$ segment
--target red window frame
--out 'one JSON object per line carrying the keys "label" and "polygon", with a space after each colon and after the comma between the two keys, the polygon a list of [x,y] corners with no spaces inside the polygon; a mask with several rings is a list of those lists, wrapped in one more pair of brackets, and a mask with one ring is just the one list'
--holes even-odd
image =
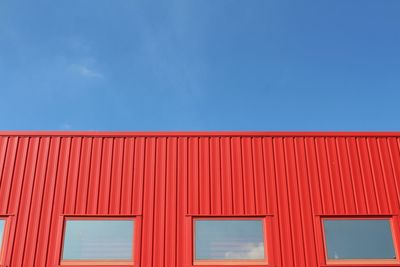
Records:
{"label": "red window frame", "polygon": [[[139,266],[140,260],[140,253],[141,227],[141,216],[137,215],[132,215],[127,215],[62,215],[60,223],[60,236],[58,237],[60,246],[57,266],[63,267],[68,266],[81,267],[94,266],[120,267],[127,266],[131,267],[134,266]],[[86,220],[130,220],[134,221],[134,235],[132,247],[133,247],[132,256],[132,261],[126,260],[63,260],[63,256],[64,242],[66,226],[66,222],[71,220],[77,220],[81,221]]]}
{"label": "red window frame", "polygon": [[[221,266],[223,265],[248,266],[252,265],[257,266],[272,266],[273,264],[272,237],[273,233],[272,228],[272,222],[271,215],[252,215],[248,216],[226,215],[188,215],[188,222],[189,226],[188,237],[189,238],[188,243],[190,244],[188,253],[191,262],[190,266]],[[260,260],[257,259],[253,260],[249,259],[239,260],[196,260],[195,255],[195,222],[199,220],[262,220],[263,224],[264,255],[264,259]]]}
{"label": "red window frame", "polygon": [[[400,234],[399,229],[399,221],[398,216],[392,215],[319,215],[318,218],[318,222],[317,226],[320,238],[320,243],[322,244],[323,250],[322,256],[320,258],[320,262],[322,266],[388,266],[400,266],[399,241]],[[390,224],[390,229],[392,234],[393,246],[396,255],[396,259],[328,259],[328,252],[326,244],[326,239],[324,225],[324,220],[388,220]]]}

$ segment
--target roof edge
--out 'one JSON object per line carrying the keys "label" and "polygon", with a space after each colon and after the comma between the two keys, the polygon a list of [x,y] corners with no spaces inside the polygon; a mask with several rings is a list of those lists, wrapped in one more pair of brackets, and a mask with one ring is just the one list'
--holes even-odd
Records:
{"label": "roof edge", "polygon": [[135,132],[127,131],[125,132],[117,131],[43,131],[0,131],[0,136],[36,137],[96,137],[400,137],[400,132],[366,132],[368,131],[354,132],[350,131],[346,132],[323,131],[317,132],[297,131],[279,131],[275,132],[271,131],[183,131],[179,132],[159,131]]}

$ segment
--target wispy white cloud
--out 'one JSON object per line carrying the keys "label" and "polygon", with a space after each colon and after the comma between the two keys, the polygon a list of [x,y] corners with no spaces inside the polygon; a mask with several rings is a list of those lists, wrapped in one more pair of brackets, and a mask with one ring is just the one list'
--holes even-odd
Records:
{"label": "wispy white cloud", "polygon": [[85,64],[71,64],[69,67],[70,70],[78,74],[83,77],[90,78],[102,78],[104,77],[103,74],[98,71],[97,71],[92,67],[89,66]]}
{"label": "wispy white cloud", "polygon": [[257,244],[255,243],[246,243],[240,244],[240,248],[236,251],[229,251],[225,253],[225,258],[230,259],[263,259],[264,257],[264,244],[261,242]]}

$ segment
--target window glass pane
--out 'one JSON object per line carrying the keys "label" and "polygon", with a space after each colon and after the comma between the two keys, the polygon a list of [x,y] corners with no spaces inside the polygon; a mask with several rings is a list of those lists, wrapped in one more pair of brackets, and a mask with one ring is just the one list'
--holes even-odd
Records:
{"label": "window glass pane", "polygon": [[195,260],[219,260],[252,259],[265,260],[264,249],[263,221],[261,220],[195,220]]}
{"label": "window glass pane", "polygon": [[0,247],[1,249],[1,245],[3,241],[4,229],[5,225],[5,221],[4,219],[0,219]]}
{"label": "window glass pane", "polygon": [[390,222],[389,220],[354,220],[324,220],[324,227],[328,257],[328,259],[395,259],[396,255],[394,250]]}
{"label": "window glass pane", "polygon": [[67,220],[66,225],[63,252],[63,260],[133,260],[132,251],[133,253],[133,238],[134,220]]}

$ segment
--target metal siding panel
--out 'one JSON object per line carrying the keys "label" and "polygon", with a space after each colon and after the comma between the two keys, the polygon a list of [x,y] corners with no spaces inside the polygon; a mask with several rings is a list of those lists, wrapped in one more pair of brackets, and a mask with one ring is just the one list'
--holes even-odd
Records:
{"label": "metal siding panel", "polygon": [[357,212],[355,200],[355,196],[353,182],[353,177],[350,173],[349,161],[348,156],[346,142],[346,138],[335,138],[336,143],[336,147],[338,159],[339,174],[342,182],[344,199],[344,204],[346,208],[346,213],[353,214]]}
{"label": "metal siding panel", "polygon": [[39,149],[39,153],[35,180],[34,184],[30,210],[29,215],[28,226],[26,234],[26,241],[24,249],[24,255],[23,266],[33,266],[37,242],[38,235],[40,224],[40,220],[41,210],[46,179],[46,175],[48,163],[48,158],[50,146],[50,137],[45,137],[40,139]]}
{"label": "metal siding panel", "polygon": [[368,152],[370,160],[371,167],[375,190],[377,193],[378,198],[378,203],[381,212],[386,213],[390,213],[392,209],[390,208],[391,204],[388,198],[388,192],[386,182],[382,174],[381,162],[380,161],[376,138],[369,138],[367,141]]}
{"label": "metal siding panel", "polygon": [[46,266],[46,258],[48,253],[49,247],[49,233],[50,233],[52,217],[56,215],[53,214],[53,206],[57,197],[55,194],[56,182],[56,177],[59,164],[60,148],[60,137],[53,137],[51,139],[49,157],[48,162],[48,166],[46,174],[46,181],[45,190],[43,194],[42,205],[40,217],[40,227],[38,233],[38,239],[35,252],[35,261],[33,266],[38,267]]}
{"label": "metal siding panel", "polygon": [[267,213],[274,214],[273,220],[274,224],[272,225],[278,230],[272,232],[273,236],[272,238],[273,242],[272,246],[275,254],[273,255],[277,266],[282,266],[283,256],[282,258],[283,243],[281,242],[282,238],[282,219],[279,212],[278,200],[278,196],[277,173],[275,163],[276,163],[275,156],[275,143],[271,137],[266,137],[262,141],[263,166],[265,177],[266,193],[268,190],[267,198]]}
{"label": "metal siding panel", "polygon": [[231,139],[231,145],[232,175],[233,197],[233,213],[236,215],[242,215],[246,213],[245,206],[244,201],[245,201],[243,181],[242,164],[241,138],[242,137],[235,137]]}
{"label": "metal siding panel", "polygon": [[275,150],[274,145],[273,138],[263,138],[262,147],[263,163],[263,167],[265,175],[265,179],[267,203],[267,213],[276,214],[278,213],[277,188],[276,180],[275,159]]}
{"label": "metal siding panel", "polygon": [[76,189],[77,187],[79,170],[81,154],[82,138],[78,137],[79,138],[72,138],[71,151],[70,161],[67,178],[67,188],[65,197],[64,208],[63,210],[65,214],[75,214],[75,208],[77,192]]}
{"label": "metal siding panel", "polygon": [[335,214],[335,202],[333,201],[333,197],[332,186],[330,177],[329,172],[329,164],[326,151],[326,142],[325,138],[316,138],[315,141],[316,146],[317,164],[318,168],[321,187],[322,200],[324,209],[324,213],[331,214]]}
{"label": "metal siding panel", "polygon": [[88,191],[87,208],[86,212],[89,214],[97,214],[99,202],[100,179],[101,175],[101,170],[103,143],[103,138],[94,138],[93,142],[92,153],[90,163],[90,174],[88,186]]}
{"label": "metal siding panel", "polygon": [[145,155],[146,139],[139,137],[135,141],[134,172],[133,194],[132,195],[132,214],[139,214],[143,213],[143,202],[144,196],[143,198],[144,188],[144,181],[145,159]]}
{"label": "metal siding panel", "polygon": [[377,194],[372,175],[368,150],[367,143],[365,138],[357,138],[356,142],[357,142],[358,151],[360,162],[361,178],[363,181],[365,188],[364,188],[366,196],[367,210],[368,213],[379,213],[381,210],[380,206],[378,206],[378,198]]}
{"label": "metal siding panel", "polygon": [[12,178],[14,173],[15,167],[15,163],[17,156],[18,141],[18,137],[11,137],[8,144],[7,151],[7,156],[5,160],[3,171],[3,175],[0,178],[1,178],[0,185],[0,196],[2,196],[3,201],[0,201],[0,213],[4,214],[7,210],[11,188]]}
{"label": "metal siding panel", "polygon": [[200,214],[210,214],[211,207],[210,180],[210,155],[209,157],[210,150],[209,145],[210,147],[210,142],[209,138],[205,137],[199,140],[199,169],[198,167],[199,173],[199,210]]}
{"label": "metal siding panel", "polygon": [[255,203],[256,207],[255,214],[267,214],[267,198],[265,180],[265,176],[263,162],[262,139],[256,137],[252,139],[251,147],[252,145],[252,154],[253,162],[252,160],[253,165],[252,167],[254,171],[254,176],[255,198]]}
{"label": "metal siding panel", "polygon": [[60,229],[58,227],[62,219],[63,209],[65,199],[67,179],[68,171],[71,155],[71,150],[72,138],[62,138],[61,143],[59,161],[59,165],[57,170],[56,181],[55,198],[54,198],[51,222],[49,234],[49,244],[47,256],[46,266],[53,266],[59,263],[59,258],[61,251],[57,249],[60,246],[58,238],[59,233]]}
{"label": "metal siding panel", "polygon": [[152,207],[154,215],[154,220],[153,229],[154,233],[153,238],[153,257],[152,266],[164,266],[165,250],[164,251],[165,234],[166,202],[166,185],[167,151],[167,142],[166,138],[162,137],[157,139],[156,164],[155,183],[154,196],[155,200],[154,202],[154,206]]}
{"label": "metal siding panel", "polygon": [[[12,186],[10,194],[10,198],[7,209],[7,213],[12,214],[16,214],[18,211],[20,197],[23,184],[24,178],[25,167],[27,163],[27,158],[29,142],[29,138],[25,137],[19,140],[16,163],[15,164],[15,170],[12,177]],[[3,195],[2,196],[3,199]]]}
{"label": "metal siding panel", "polygon": [[353,182],[356,207],[356,211],[359,213],[367,213],[367,207],[365,185],[363,177],[361,171],[360,160],[360,156],[358,152],[358,147],[356,139],[353,137],[349,137],[351,138],[347,138],[347,147],[349,158],[350,173],[353,178]]}
{"label": "metal siding panel", "polygon": [[285,153],[284,142],[283,138],[274,138],[273,141],[275,156],[276,183],[277,187],[277,197],[279,220],[279,226],[281,247],[282,257],[282,266],[295,266],[295,257],[293,249],[293,245],[291,219],[288,187],[286,169]]}
{"label": "metal siding panel", "polygon": [[397,138],[388,138],[389,150],[390,159],[392,170],[393,170],[395,187],[396,187],[397,195],[398,205],[400,205],[400,156],[399,147],[397,142]]}
{"label": "metal siding panel", "polygon": [[398,211],[400,207],[397,199],[398,192],[396,187],[395,178],[391,164],[390,154],[388,146],[388,142],[387,138],[377,138],[378,143],[379,159],[382,173],[386,191],[387,191],[388,201],[391,213],[394,213]]}
{"label": "metal siding panel", "polygon": [[254,187],[254,172],[253,168],[252,147],[252,138],[244,137],[241,142],[242,160],[242,164],[243,168],[242,171],[244,190],[244,194],[245,206],[246,214],[255,214],[256,209],[256,203],[255,199],[256,191]]}
{"label": "metal siding panel", "polygon": [[188,209],[190,214],[198,214],[199,212],[199,155],[199,138],[189,138],[188,157],[189,162],[188,163]]}
{"label": "metal siding panel", "polygon": [[13,237],[7,247],[6,264],[11,267],[28,266],[42,267],[58,265],[61,251],[61,226],[63,214],[141,214],[142,221],[141,236],[140,267],[162,266],[169,267],[191,266],[192,254],[191,218],[188,214],[232,215],[271,214],[272,231],[273,265],[279,267],[316,267],[324,264],[323,242],[317,215],[368,214],[398,213],[400,198],[400,139],[396,137],[319,136],[315,135],[283,137],[259,136],[204,136],[163,137],[87,136],[59,137],[55,136],[19,137],[0,137],[0,143],[1,209],[3,213],[13,213],[17,215],[12,227]]}
{"label": "metal siding panel", "polygon": [[113,153],[112,164],[112,168],[110,186],[110,195],[109,214],[120,214],[121,201],[122,183],[122,171],[123,167],[124,147],[124,138],[116,138],[114,141]]}
{"label": "metal siding panel", "polygon": [[331,182],[332,194],[333,201],[336,213],[341,214],[346,213],[346,204],[344,199],[344,195],[342,185],[342,178],[340,174],[338,158],[336,153],[337,149],[335,139],[336,138],[328,137],[325,142],[326,146],[327,158],[328,164],[327,164],[329,172],[329,178]]}
{"label": "metal siding panel", "polygon": [[143,209],[142,226],[142,234],[141,259],[142,263],[141,266],[146,267],[153,267],[153,255],[154,221],[154,208],[155,202],[154,198],[155,190],[155,173],[157,153],[156,152],[157,146],[158,144],[155,138],[146,138],[145,145],[145,156],[144,179]]}
{"label": "metal siding panel", "polygon": [[311,195],[312,203],[315,213],[319,214],[323,213],[324,205],[322,199],[321,180],[319,176],[318,163],[315,144],[315,139],[312,137],[305,137],[305,154],[307,166],[308,174],[310,179]]}
{"label": "metal siding panel", "polygon": [[[17,155],[17,159],[15,165],[15,170],[14,174],[12,178],[12,186],[10,196],[10,200],[8,204],[7,212],[14,215],[18,214],[19,205],[20,203],[21,193],[23,185],[25,172],[27,164],[28,149],[30,142],[30,138],[24,137],[25,138],[20,138],[18,148]],[[14,242],[15,234],[14,236],[8,244],[5,261],[5,262],[9,264],[11,255],[15,253],[13,252],[14,246],[13,247]],[[14,222],[11,228],[11,233],[15,233],[16,225],[16,221],[14,216]]]}
{"label": "metal siding panel", "polygon": [[315,234],[313,225],[314,219],[314,207],[310,191],[311,189],[307,167],[307,161],[305,151],[305,143],[304,138],[296,138],[294,141],[296,167],[297,177],[299,185],[299,196],[300,200],[299,202],[301,209],[302,227],[303,239],[304,243],[303,246],[305,250],[305,266],[317,266],[317,258]]}
{"label": "metal siding panel", "polygon": [[286,173],[288,196],[289,204],[290,222],[293,244],[294,259],[295,263],[294,266],[306,266],[305,259],[304,243],[303,228],[303,221],[302,217],[301,210],[302,209],[298,190],[298,176],[297,172],[293,138],[288,137],[284,139],[284,149],[286,169],[285,171]]}
{"label": "metal siding panel", "polygon": [[222,214],[222,199],[221,176],[221,159],[220,142],[220,138],[214,137],[210,139],[210,169],[211,191],[211,214]]}
{"label": "metal siding panel", "polygon": [[77,192],[77,200],[75,212],[78,214],[86,214],[87,207],[89,184],[91,160],[92,148],[92,138],[84,138],[82,142],[81,163],[79,164],[80,168],[79,167],[78,183],[75,189]]}
{"label": "metal siding panel", "polygon": [[25,243],[27,239],[27,233],[28,221],[30,212],[33,189],[36,171],[39,146],[40,138],[37,137],[30,139],[30,142],[27,161],[26,170],[24,177],[24,182],[20,199],[18,210],[18,216],[16,219],[16,230],[15,237],[13,241],[13,249],[11,257],[11,265],[16,267],[22,266],[23,260]]}
{"label": "metal siding panel", "polygon": [[109,214],[110,196],[111,184],[111,180],[112,166],[113,158],[114,138],[108,138],[103,140],[103,144],[102,157],[100,177],[99,190],[98,210],[97,210],[99,214]]}
{"label": "metal siding panel", "polygon": [[123,159],[122,182],[121,203],[121,207],[120,214],[130,214],[132,209],[132,204],[133,186],[134,180],[133,171],[135,167],[134,162],[135,142],[135,138],[128,138],[125,140],[124,147],[125,150]]}
{"label": "metal siding panel", "polygon": [[325,265],[324,247],[324,243],[321,235],[319,231],[321,222],[317,215],[321,215],[326,214],[326,206],[328,206],[331,212],[332,210],[332,203],[330,202],[327,204],[323,200],[325,197],[323,188],[324,184],[322,183],[320,159],[318,147],[318,143],[320,145],[323,140],[318,139],[318,140],[314,137],[305,137],[305,148],[306,166],[309,179],[310,186],[311,206],[313,210],[312,212],[313,218],[312,217],[313,223],[312,223],[315,242],[315,251],[317,258],[317,266],[321,266]]}
{"label": "metal siding panel", "polygon": [[188,138],[182,137],[178,138],[177,173],[177,181],[178,185],[177,192],[177,234],[176,257],[176,267],[185,266],[189,266],[190,259],[187,251],[187,247],[191,245],[187,243],[187,232],[186,216],[188,212],[188,146]]}
{"label": "metal siding panel", "polygon": [[164,247],[165,261],[162,266],[176,266],[177,250],[177,232],[182,230],[177,228],[177,223],[178,219],[177,214],[177,168],[178,164],[177,157],[177,137],[172,137],[168,138],[167,147],[167,162],[166,166],[167,170],[166,177],[166,207],[165,214],[166,218],[164,231],[165,233],[165,242]]}
{"label": "metal siding panel", "polygon": [[232,173],[231,151],[230,144],[230,138],[221,138],[221,172],[222,206],[222,214],[233,214],[233,196]]}
{"label": "metal siding panel", "polygon": [[4,168],[4,164],[7,153],[7,149],[9,140],[9,137],[1,137],[0,140],[0,183],[1,181],[3,176]]}

